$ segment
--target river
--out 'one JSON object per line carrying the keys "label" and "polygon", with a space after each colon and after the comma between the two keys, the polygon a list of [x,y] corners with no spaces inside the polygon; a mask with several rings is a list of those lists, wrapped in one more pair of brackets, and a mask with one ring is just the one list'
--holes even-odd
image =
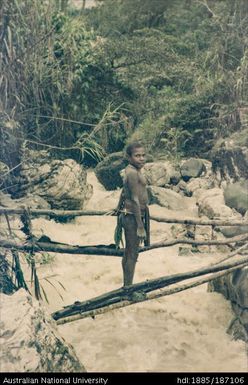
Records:
{"label": "river", "polygon": [[[89,318],[59,326],[60,334],[73,345],[79,358],[89,372],[222,372],[229,371],[239,372],[248,370],[246,346],[243,341],[234,341],[226,331],[233,317],[230,304],[221,294],[208,292],[206,284],[192,289],[158,299],[137,304],[100,315],[94,319]],[[52,312],[77,300],[82,301],[118,288],[122,285],[121,259],[117,257],[101,256],[56,254],[50,264],[40,265],[39,276],[49,299],[48,310]],[[96,217],[79,217],[69,223],[61,224],[54,221],[40,218],[33,221],[33,226],[36,234],[46,233],[53,241],[84,245],[113,243],[113,235],[116,218],[109,216]],[[189,271],[208,265],[224,256],[219,253],[193,253],[189,255],[178,255],[179,245],[173,247],[157,249],[141,254],[137,263],[134,283],[171,274]],[[115,207],[120,192],[107,192],[97,181],[93,173],[89,171],[88,180],[94,187],[94,194],[86,207],[103,210]],[[197,217],[197,208],[192,198],[188,198],[185,210],[176,212],[154,205],[150,206],[153,215],[177,216],[178,218]],[[151,236],[152,242],[171,237],[171,225],[151,221]]]}

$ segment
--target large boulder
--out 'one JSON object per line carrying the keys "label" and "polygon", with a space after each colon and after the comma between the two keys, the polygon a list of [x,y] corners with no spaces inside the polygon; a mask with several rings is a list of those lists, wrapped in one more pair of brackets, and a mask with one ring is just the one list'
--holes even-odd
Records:
{"label": "large boulder", "polygon": [[163,207],[165,207],[172,210],[181,210],[185,209],[186,204],[185,201],[186,198],[182,197],[181,195],[176,192],[175,192],[170,189],[166,189],[161,187],[153,186],[149,186],[148,189],[149,203],[152,204],[157,204]]}
{"label": "large boulder", "polygon": [[1,371],[6,372],[85,372],[85,368],[80,362],[72,346],[65,342],[58,332],[56,324],[41,306],[38,301],[32,298],[23,288],[12,295],[0,294],[1,320],[1,334],[0,341],[1,347],[0,351],[1,367]]}
{"label": "large boulder", "polygon": [[[215,188],[207,190],[201,190],[201,194],[197,196],[198,212],[200,216],[204,215],[211,219],[229,218],[235,216],[231,208],[225,205],[223,190],[219,188]],[[237,220],[237,214],[236,217]]]}
{"label": "large boulder", "polygon": [[21,176],[22,179],[17,197],[22,197],[27,195],[38,196],[42,198],[50,204],[53,209],[79,209],[83,208],[84,204],[88,201],[92,194],[92,186],[87,183],[87,175],[85,169],[73,159],[59,160],[53,160],[43,151],[37,152],[29,150],[30,157],[29,161],[25,160],[22,165]]}
{"label": "large boulder", "polygon": [[238,269],[231,273],[215,280],[209,285],[210,289],[222,293],[225,297],[225,298],[231,301],[235,317],[231,324],[229,328],[229,332],[233,335],[235,339],[242,339],[248,343],[248,267],[241,268],[243,269]]}
{"label": "large boulder", "polygon": [[174,190],[175,191],[183,193],[186,196],[191,197],[192,195],[197,198],[198,197],[196,196],[201,194],[202,190],[206,190],[211,189],[215,186],[215,182],[213,178],[212,171],[212,165],[210,161],[203,159],[201,159],[201,161],[204,165],[204,171],[200,177],[194,177],[190,178],[188,182],[187,182],[182,179],[179,182],[175,187]]}
{"label": "large boulder", "polygon": [[128,162],[124,157],[122,152],[116,152],[118,153],[113,153],[109,155],[102,161],[96,166],[95,171],[97,177],[99,181],[108,191],[117,189],[118,187],[122,187],[123,183],[122,176],[121,178],[120,172],[127,166]]}
{"label": "large boulder", "polygon": [[[230,275],[228,280],[229,292],[229,298],[230,300],[244,309],[246,308],[248,311],[248,269],[247,267],[245,268],[236,270]],[[248,322],[247,324],[247,331],[248,329]]]}
{"label": "large boulder", "polygon": [[219,184],[220,184],[224,181],[231,183],[238,181],[241,178],[248,179],[248,130],[247,128],[240,131],[236,132],[228,138],[224,139],[220,139],[215,145],[211,153],[212,166],[215,177]]}
{"label": "large boulder", "polygon": [[227,186],[224,190],[224,196],[226,205],[237,210],[237,211],[243,215],[248,211],[248,181],[246,180],[241,180],[241,181],[231,184],[227,185]]}
{"label": "large boulder", "polygon": [[168,161],[159,161],[157,162],[152,162],[146,163],[143,169],[143,172],[146,178],[148,185],[156,186],[158,187],[162,187],[166,185],[171,183],[176,185],[179,181],[181,177],[179,171],[176,171],[175,167]]}
{"label": "large boulder", "polygon": [[203,172],[206,171],[206,167],[202,159],[191,158],[185,161],[184,161],[180,167],[180,170],[183,180],[187,182],[188,181],[192,178],[196,178],[202,175]]}

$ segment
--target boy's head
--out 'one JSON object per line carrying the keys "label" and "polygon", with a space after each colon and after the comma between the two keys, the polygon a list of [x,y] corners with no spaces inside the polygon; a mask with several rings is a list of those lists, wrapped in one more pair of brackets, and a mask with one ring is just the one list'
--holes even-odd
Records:
{"label": "boy's head", "polygon": [[144,166],[145,162],[145,155],[146,157],[144,146],[141,142],[137,141],[135,141],[126,146],[126,153],[129,163],[131,164],[138,169],[140,169]]}

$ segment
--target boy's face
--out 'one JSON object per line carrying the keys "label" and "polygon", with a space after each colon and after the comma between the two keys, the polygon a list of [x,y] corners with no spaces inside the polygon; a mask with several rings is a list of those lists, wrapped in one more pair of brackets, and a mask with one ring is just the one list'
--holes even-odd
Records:
{"label": "boy's face", "polygon": [[140,169],[144,166],[145,162],[145,158],[146,154],[145,153],[145,149],[142,147],[136,147],[138,148],[134,148],[132,152],[132,155],[128,157],[129,163],[131,164],[138,169]]}

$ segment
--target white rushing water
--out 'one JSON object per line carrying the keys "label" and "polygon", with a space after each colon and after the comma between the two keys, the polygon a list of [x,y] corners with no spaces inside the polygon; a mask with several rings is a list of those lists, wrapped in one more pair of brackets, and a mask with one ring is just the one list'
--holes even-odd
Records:
{"label": "white rushing water", "polygon": [[[248,367],[245,342],[233,341],[226,331],[233,317],[230,303],[220,294],[207,291],[207,284],[192,289],[158,299],[137,304],[98,316],[94,319],[88,318],[60,326],[59,329],[64,338],[74,346],[78,356],[89,372],[131,372],[181,372],[202,371],[206,372],[247,371]],[[121,257],[57,254],[51,264],[43,265],[39,268],[39,278],[47,277],[52,284],[43,279],[40,280],[49,298],[48,310],[52,312],[74,302],[91,298],[122,286]],[[103,217],[80,217],[67,224],[61,224],[44,219],[37,219],[33,221],[36,234],[43,232],[55,241],[81,245],[113,243],[113,234],[116,221],[115,217],[105,216]],[[185,256],[178,256],[178,246],[154,250],[140,254],[135,273],[135,283],[157,277],[194,270],[214,262],[222,256],[215,253],[209,254],[198,253]],[[98,184],[93,173],[89,173],[88,179],[94,186],[94,195],[88,204],[88,208],[101,209],[109,209],[116,206],[119,192],[106,192],[102,186]],[[151,213],[156,214],[186,217],[192,217],[198,214],[192,198],[187,199],[188,204],[185,210],[178,213],[156,206],[151,206]],[[170,230],[172,225],[152,222],[151,227],[152,242],[171,237]],[[59,282],[66,288],[65,292]]]}

